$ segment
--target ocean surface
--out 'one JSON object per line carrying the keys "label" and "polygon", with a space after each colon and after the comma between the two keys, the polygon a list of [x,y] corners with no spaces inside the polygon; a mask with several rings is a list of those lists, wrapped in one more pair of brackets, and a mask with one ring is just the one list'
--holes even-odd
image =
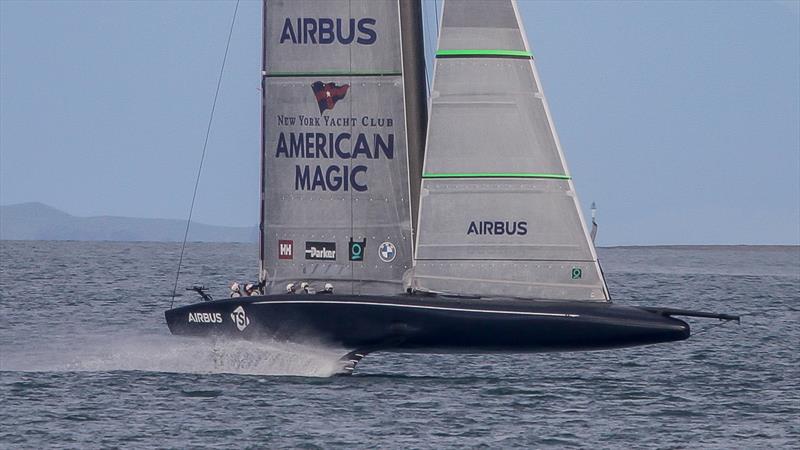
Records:
{"label": "ocean surface", "polygon": [[[0,448],[189,447],[414,448],[509,447],[672,448],[799,448],[800,436],[800,247],[676,247],[605,248],[598,251],[616,303],[663,306],[743,314],[742,324],[689,319],[694,334],[688,341],[612,351],[510,355],[426,355],[377,353],[364,358],[352,377],[330,377],[339,353],[278,343],[211,342],[169,336],[162,313],[169,305],[180,245],[161,243],[0,241]],[[249,244],[189,244],[179,286],[204,283],[216,297],[226,296],[226,286],[233,280],[244,281],[256,277],[257,247]],[[193,293],[176,298],[176,305],[197,301]]]}

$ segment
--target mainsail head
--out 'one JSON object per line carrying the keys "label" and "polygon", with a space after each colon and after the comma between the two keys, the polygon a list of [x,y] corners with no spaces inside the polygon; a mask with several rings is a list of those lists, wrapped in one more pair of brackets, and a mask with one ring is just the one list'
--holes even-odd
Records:
{"label": "mainsail head", "polygon": [[514,0],[446,0],[443,5],[442,22],[436,61],[421,191],[418,234],[414,269],[409,279],[411,288],[427,291],[527,298],[607,301],[608,297],[593,245],[589,239],[575,191],[551,118]]}
{"label": "mainsail head", "polygon": [[411,267],[411,233],[408,164],[398,0],[331,0],[323,3],[311,0],[264,0],[264,36],[263,98],[262,275],[268,293],[282,292],[288,283],[304,281],[319,285],[330,282],[339,293],[398,293],[402,288],[402,274]]}

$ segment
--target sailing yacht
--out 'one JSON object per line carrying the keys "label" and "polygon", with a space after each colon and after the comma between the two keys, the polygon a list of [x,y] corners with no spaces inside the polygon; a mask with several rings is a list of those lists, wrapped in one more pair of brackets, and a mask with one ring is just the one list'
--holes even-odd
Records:
{"label": "sailing yacht", "polygon": [[427,97],[420,1],[409,0],[263,0],[261,235],[260,239],[260,295],[201,302],[165,311],[172,334],[290,341],[343,348],[344,372],[350,372],[364,355],[377,351],[428,352],[525,352],[605,349],[682,340],[690,337],[690,326],[675,315],[737,320],[737,316],[653,307],[622,306],[612,302],[555,129],[515,0],[444,0],[431,92]]}

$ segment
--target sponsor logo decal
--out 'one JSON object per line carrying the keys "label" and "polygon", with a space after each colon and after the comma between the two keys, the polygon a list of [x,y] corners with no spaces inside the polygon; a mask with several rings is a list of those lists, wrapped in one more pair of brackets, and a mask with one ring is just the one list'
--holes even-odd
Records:
{"label": "sponsor logo decal", "polygon": [[574,280],[581,279],[582,277],[582,269],[579,267],[573,267],[571,271],[571,278]]}
{"label": "sponsor logo decal", "polygon": [[188,323],[222,323],[223,319],[221,313],[189,313],[188,318]]}
{"label": "sponsor logo decal", "polygon": [[324,83],[320,81],[316,81],[311,86],[319,107],[320,115],[326,110],[332,110],[338,101],[345,98],[350,85],[346,84],[339,86],[332,82],[328,83]]}
{"label": "sponsor logo decal", "polygon": [[293,259],[293,240],[278,240],[278,259]]}
{"label": "sponsor logo decal", "polygon": [[306,241],[305,258],[307,260],[336,260],[336,244],[333,242],[310,242]]}
{"label": "sponsor logo decal", "polygon": [[[292,159],[298,162],[294,167],[294,189],[298,191],[363,192],[368,191],[368,166],[389,163],[395,159],[395,118],[382,116],[342,116],[333,114],[333,110],[338,101],[346,97],[351,86],[347,83],[340,86],[333,82],[316,81],[311,86],[321,116],[279,114],[274,117],[280,130],[276,135],[274,158]],[[358,133],[352,133],[355,127],[366,130]],[[311,164],[309,160],[319,160],[318,164]],[[322,114],[329,109],[331,114]]]}
{"label": "sponsor logo decal", "polygon": [[366,238],[360,241],[355,241],[351,238],[349,242],[349,261],[364,261],[364,250],[366,246]]}
{"label": "sponsor logo decal", "polygon": [[373,45],[377,40],[378,36],[374,28],[377,20],[367,17],[358,19],[352,18],[348,19],[340,18],[292,18],[286,17],[284,23],[280,38],[280,44],[288,43],[297,44],[332,44],[336,43],[348,45],[354,42],[363,45]]}
{"label": "sponsor logo decal", "polygon": [[231,318],[234,323],[239,331],[243,331],[250,323],[250,321],[245,312],[242,306],[238,306],[231,314]]}
{"label": "sponsor logo decal", "polygon": [[495,220],[489,221],[486,220],[482,221],[471,221],[467,230],[467,235],[527,235],[528,231],[528,225],[527,221],[499,221]]}
{"label": "sponsor logo decal", "polygon": [[390,242],[383,242],[379,247],[378,253],[380,258],[382,262],[388,263],[392,262],[396,258],[397,252],[395,246]]}
{"label": "sponsor logo decal", "polygon": [[[363,192],[369,190],[366,179],[368,167],[355,160],[393,160],[395,155],[395,133],[384,134],[376,133],[371,134],[361,133],[354,135],[349,132],[333,133],[313,132],[282,132],[278,133],[275,158],[304,159],[330,159],[353,160],[352,163],[307,165],[295,164],[294,189],[298,191],[350,191]],[[387,127],[394,123],[391,119],[387,119]],[[293,123],[295,118],[287,118],[286,122]],[[319,119],[302,116],[303,119]]]}

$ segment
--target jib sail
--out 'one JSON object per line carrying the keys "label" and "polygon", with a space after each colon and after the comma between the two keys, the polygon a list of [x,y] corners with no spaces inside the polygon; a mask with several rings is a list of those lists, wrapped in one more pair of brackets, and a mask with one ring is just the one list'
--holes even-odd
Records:
{"label": "jib sail", "polygon": [[608,298],[594,248],[588,237],[571,178],[565,162],[520,20],[516,2],[512,0],[446,0],[443,7],[442,25],[436,62],[420,201],[419,228],[415,265],[410,283],[416,290],[527,298],[593,300],[604,301]]}
{"label": "jib sail", "polygon": [[262,235],[262,279],[267,280],[267,293],[283,292],[287,283],[306,281],[318,289],[329,281],[339,293],[398,293],[402,288],[402,275],[411,265],[411,235],[408,162],[398,0],[264,0]]}

